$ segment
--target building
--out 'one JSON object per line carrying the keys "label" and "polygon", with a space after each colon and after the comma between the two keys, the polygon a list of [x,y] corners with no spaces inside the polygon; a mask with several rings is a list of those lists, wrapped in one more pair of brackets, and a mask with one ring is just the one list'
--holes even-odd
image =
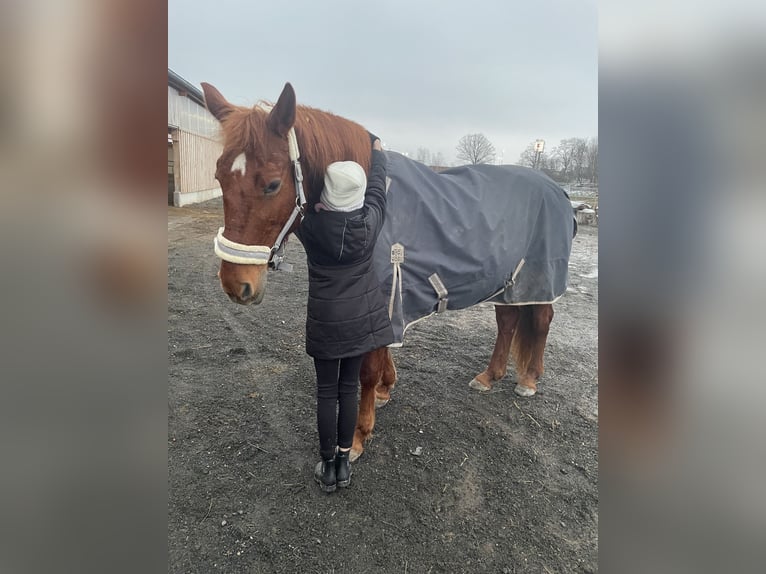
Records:
{"label": "building", "polygon": [[222,144],[218,141],[219,123],[205,107],[203,92],[168,68],[168,203],[178,207],[207,200],[221,196],[221,189],[215,177],[216,162],[222,151]]}

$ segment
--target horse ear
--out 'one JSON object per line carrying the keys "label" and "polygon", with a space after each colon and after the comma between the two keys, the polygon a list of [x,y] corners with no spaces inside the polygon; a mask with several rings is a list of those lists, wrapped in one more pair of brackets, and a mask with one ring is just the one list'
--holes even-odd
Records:
{"label": "horse ear", "polygon": [[205,103],[208,109],[217,120],[222,121],[234,108],[215,87],[207,83],[203,82],[201,84],[203,90]]}
{"label": "horse ear", "polygon": [[290,83],[286,83],[280,96],[276,104],[269,114],[268,121],[268,126],[275,132],[282,137],[286,136],[290,129],[292,128],[295,121],[296,107],[296,98],[294,90]]}

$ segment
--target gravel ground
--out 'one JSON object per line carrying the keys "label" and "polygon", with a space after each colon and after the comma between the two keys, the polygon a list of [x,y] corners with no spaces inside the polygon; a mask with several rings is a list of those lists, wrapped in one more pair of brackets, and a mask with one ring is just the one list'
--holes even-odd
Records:
{"label": "gravel ground", "polygon": [[545,354],[546,370],[535,398],[523,399],[512,393],[514,369],[488,393],[477,393],[467,383],[486,366],[495,340],[495,314],[489,304],[428,319],[408,329],[404,347],[393,351],[399,377],[390,403],[378,411],[373,438],[356,464],[351,487],[330,495],[321,493],[311,478],[317,455],[313,366],[303,347],[307,285],[305,255],[297,239],[290,240],[287,251],[295,273],[271,273],[264,303],[244,308],[230,302],[219,287],[212,239],[223,218],[221,199],[188,208],[168,208],[169,493],[168,522],[169,572],[341,573],[345,572],[450,573],[464,572],[543,573],[597,572],[598,524],[598,388],[597,371],[598,235],[595,227],[582,227],[574,241],[568,293],[557,303]]}

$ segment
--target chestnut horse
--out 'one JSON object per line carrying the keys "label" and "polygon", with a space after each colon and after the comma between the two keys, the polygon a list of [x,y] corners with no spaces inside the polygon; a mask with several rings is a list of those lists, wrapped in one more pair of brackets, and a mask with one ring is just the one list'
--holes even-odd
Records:
{"label": "chestnut horse", "polygon": [[[216,175],[223,191],[224,223],[216,239],[216,252],[222,259],[219,276],[222,288],[232,301],[242,304],[259,304],[264,297],[269,267],[278,267],[281,259],[280,253],[285,237],[299,226],[304,207],[316,203],[324,183],[325,170],[331,162],[353,160],[370,170],[371,149],[367,130],[360,125],[332,114],[304,106],[297,106],[293,87],[287,82],[274,107],[263,104],[250,108],[232,105],[210,84],[202,83],[207,109],[220,121],[223,139],[223,152],[217,162]],[[514,355],[518,380],[514,391],[521,396],[535,395],[537,381],[543,373],[543,353],[553,312],[552,304],[495,305],[497,337],[488,367],[469,382],[472,388],[485,391],[505,376],[510,353]],[[375,422],[375,407],[385,404],[396,381],[396,372],[389,349],[384,347],[366,354],[360,374],[361,392],[358,420],[352,448],[352,460],[362,454],[366,440],[370,438]]]}

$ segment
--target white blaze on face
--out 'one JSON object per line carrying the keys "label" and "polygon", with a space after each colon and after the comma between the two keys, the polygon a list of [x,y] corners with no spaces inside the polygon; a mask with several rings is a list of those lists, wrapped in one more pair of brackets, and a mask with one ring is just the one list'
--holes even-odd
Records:
{"label": "white blaze on face", "polygon": [[246,157],[244,153],[240,153],[234,160],[231,168],[231,172],[239,171],[243,177],[246,172]]}

